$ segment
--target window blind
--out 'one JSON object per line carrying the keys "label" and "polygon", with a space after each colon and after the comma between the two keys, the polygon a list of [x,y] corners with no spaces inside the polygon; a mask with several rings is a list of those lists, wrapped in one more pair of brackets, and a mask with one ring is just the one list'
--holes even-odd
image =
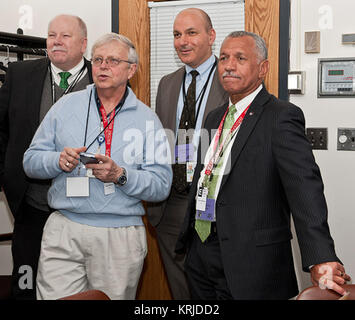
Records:
{"label": "window blind", "polygon": [[159,82],[161,77],[174,71],[179,68],[182,64],[175,51],[173,43],[173,25],[176,15],[185,8],[194,7],[202,9],[210,16],[213,26],[216,31],[216,39],[213,46],[213,53],[218,57],[221,43],[228,34],[233,31],[245,29],[244,14],[244,0],[206,0],[196,1],[186,0],[182,1],[148,2],[148,6],[150,9],[150,43],[151,47],[150,66],[151,108],[155,109],[155,99]]}

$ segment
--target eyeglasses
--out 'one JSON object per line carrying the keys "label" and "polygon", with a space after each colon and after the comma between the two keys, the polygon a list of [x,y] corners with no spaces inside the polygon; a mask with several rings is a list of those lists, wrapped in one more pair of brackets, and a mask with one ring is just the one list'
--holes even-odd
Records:
{"label": "eyeglasses", "polygon": [[105,59],[104,59],[101,57],[96,57],[91,60],[91,62],[92,64],[97,67],[101,66],[104,61],[110,67],[114,67],[118,66],[121,62],[125,62],[131,64],[133,63],[131,62],[126,60],[115,58],[109,57]]}

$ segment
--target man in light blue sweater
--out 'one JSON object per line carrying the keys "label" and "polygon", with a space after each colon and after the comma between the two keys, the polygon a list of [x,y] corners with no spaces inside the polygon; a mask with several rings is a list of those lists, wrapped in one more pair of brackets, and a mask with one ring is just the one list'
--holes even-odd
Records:
{"label": "man in light blue sweater", "polygon": [[[48,195],[49,206],[56,210],[47,221],[43,235],[37,282],[37,299],[56,299],[93,288],[104,291],[111,299],[134,299],[147,250],[145,230],[142,220],[145,211],[141,201],[162,201],[169,195],[172,179],[169,145],[163,128],[158,118],[153,111],[136,98],[135,94],[127,85],[128,80],[134,75],[138,65],[137,53],[131,41],[122,35],[108,34],[96,41],[92,50],[92,64],[94,85],[89,85],[86,90],[70,94],[59,100],[50,110],[37,131],[29,148],[24,155],[24,169],[29,178],[46,179],[53,179]],[[94,153],[94,162],[84,165],[79,156],[84,152]]]}

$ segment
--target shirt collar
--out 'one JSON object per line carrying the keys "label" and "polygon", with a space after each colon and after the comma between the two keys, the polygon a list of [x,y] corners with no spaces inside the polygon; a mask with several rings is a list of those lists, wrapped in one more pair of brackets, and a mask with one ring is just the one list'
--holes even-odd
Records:
{"label": "shirt collar", "polygon": [[[70,72],[71,74],[72,75],[68,78],[68,82],[70,82],[72,78],[73,80],[75,77],[80,71],[83,68],[84,64],[84,59],[82,59],[76,66],[66,72]],[[64,71],[54,65],[55,64],[51,63],[51,68],[53,73],[55,77],[60,79],[60,77],[59,73],[63,72]]]}
{"label": "shirt collar", "polygon": [[188,76],[192,70],[194,70],[198,71],[200,76],[203,77],[203,75],[207,73],[215,62],[215,56],[213,55],[211,55],[208,59],[196,68],[195,69],[187,65],[185,65],[185,69]]}
{"label": "shirt collar", "polygon": [[[236,116],[242,113],[253,101],[257,95],[262,89],[262,84],[260,84],[260,86],[254,91],[235,104],[237,111],[235,115]],[[229,105],[232,105],[231,99],[229,97]]]}

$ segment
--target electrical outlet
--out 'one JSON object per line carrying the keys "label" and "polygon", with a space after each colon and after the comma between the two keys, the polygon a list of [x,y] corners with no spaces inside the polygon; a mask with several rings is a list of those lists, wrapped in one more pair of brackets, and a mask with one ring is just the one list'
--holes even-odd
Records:
{"label": "electrical outlet", "polygon": [[311,144],[312,148],[312,149],[319,150],[327,150],[328,148],[328,129],[326,128],[307,128],[306,131],[306,135]]}
{"label": "electrical outlet", "polygon": [[355,151],[355,129],[353,128],[338,128],[338,129],[337,150],[354,151]]}

